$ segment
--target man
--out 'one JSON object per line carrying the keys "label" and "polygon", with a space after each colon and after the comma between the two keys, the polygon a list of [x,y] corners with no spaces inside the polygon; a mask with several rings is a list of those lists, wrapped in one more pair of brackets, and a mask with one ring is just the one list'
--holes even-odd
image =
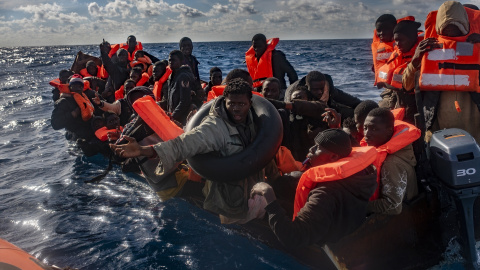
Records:
{"label": "man", "polygon": [[[271,228],[281,243],[286,247],[292,249],[316,243],[320,245],[332,242],[336,242],[346,235],[351,233],[363,223],[365,219],[367,203],[376,186],[376,175],[375,170],[371,164],[375,158],[375,150],[365,148],[365,153],[355,157],[350,156],[352,151],[349,135],[339,129],[330,129],[319,133],[315,139],[315,144],[310,150],[308,156],[311,169],[305,172],[300,180],[295,197],[295,207],[294,220],[287,216],[277,200],[272,188],[267,183],[259,183],[252,188],[251,196],[259,195],[263,196],[268,204],[265,208]],[[337,175],[335,180],[319,180],[319,177],[310,177],[323,168],[334,167],[337,161],[349,157],[348,162],[362,162],[361,166],[357,166],[355,170],[348,171],[350,176],[343,178]]]}
{"label": "man", "polygon": [[377,158],[374,164],[379,172],[377,179],[378,185],[377,190],[368,205],[368,212],[373,213],[393,215],[400,214],[402,210],[402,202],[405,200],[410,200],[418,194],[416,175],[415,169],[416,161],[412,145],[420,136],[420,130],[412,125],[402,121],[395,120],[392,112],[386,108],[376,108],[369,112],[364,123],[364,136],[365,141],[360,143],[363,146],[367,145],[376,147],[378,153]]}
{"label": "man", "polygon": [[139,50],[143,50],[143,47],[141,42],[137,42],[135,36],[131,35],[127,37],[127,42],[125,43],[118,44],[111,46],[111,50],[109,52],[109,57],[111,57],[120,49],[125,49],[128,53],[128,61],[130,62],[134,60],[134,56],[136,51]]}
{"label": "man", "polygon": [[212,67],[209,72],[210,76],[209,78],[210,80],[206,87],[204,89],[205,97],[207,96],[209,91],[211,91],[212,87],[215,86],[221,85],[223,77],[221,69],[217,67]]}
{"label": "man", "polygon": [[179,47],[180,51],[184,54],[184,60],[183,58],[182,63],[183,65],[187,65],[190,67],[196,81],[200,82],[199,72],[198,69],[198,65],[200,64],[194,55],[192,55],[193,48],[193,44],[191,39],[187,37],[183,37],[180,41],[179,43]]}
{"label": "man", "polygon": [[[251,107],[252,87],[242,79],[234,79],[228,83],[222,97],[215,99],[209,114],[200,125],[189,132],[184,133],[177,138],[151,146],[140,146],[133,138],[125,137],[130,142],[126,145],[112,146],[116,154],[125,157],[134,157],[141,156],[152,157],[157,156],[161,160],[156,170],[157,175],[169,171],[177,162],[199,154],[215,151],[224,156],[229,156],[241,151],[254,140],[256,133]],[[221,219],[222,223],[244,223],[256,217],[255,209],[249,209],[248,195],[253,185],[264,180],[263,170],[251,175],[246,179],[233,182],[217,182],[207,181],[204,190],[205,197],[204,208],[219,214]]]}
{"label": "man", "polygon": [[184,125],[186,124],[186,118],[191,110],[192,100],[192,91],[194,91],[195,79],[190,69],[187,65],[182,65],[184,60],[184,56],[182,52],[178,50],[173,50],[169,55],[169,66],[172,72],[167,82],[168,87],[167,94],[167,99],[161,103],[163,109],[171,115],[171,118]]}
{"label": "man", "polygon": [[59,78],[57,79],[52,80],[49,84],[55,87],[52,91],[52,98],[54,102],[58,100],[59,99],[62,92],[60,88],[61,88],[66,91],[68,87],[68,81],[69,77],[73,75],[73,72],[70,70],[64,69],[59,72]]}
{"label": "man", "polygon": [[371,100],[367,100],[363,101],[355,107],[354,114],[354,119],[360,140],[358,142],[364,137],[364,128],[363,126],[366,118],[369,112],[379,107],[377,103],[375,101]]}
{"label": "man", "polygon": [[[402,81],[404,87],[406,91],[412,91],[415,86],[415,73],[421,69],[423,56],[428,52],[432,50],[441,47],[437,39],[438,35],[442,35],[446,40],[462,40],[468,43],[480,43],[479,26],[478,20],[470,21],[467,13],[467,9],[469,14],[478,14],[478,11],[473,10],[464,8],[461,3],[454,1],[447,1],[441,5],[436,13],[432,12],[427,17],[425,24],[425,39],[419,43],[411,60],[403,74]],[[429,141],[433,132],[439,130],[447,128],[459,128],[464,130],[471,134],[477,142],[480,142],[480,94],[476,92],[452,91],[447,91],[440,86],[437,91],[423,91],[423,110],[425,114],[425,120],[426,130],[425,141]],[[473,50],[478,50],[476,45]]]}
{"label": "man", "polygon": [[103,111],[112,113],[118,115],[120,121],[120,125],[123,126],[129,122],[131,117],[133,113],[133,109],[129,106],[126,100],[127,95],[129,91],[133,89],[136,85],[135,81],[131,79],[127,79],[124,84],[124,98],[116,100],[114,103],[110,103],[103,101],[97,95],[92,99],[93,103]]}
{"label": "man", "polygon": [[106,91],[112,92],[112,95],[108,96],[107,101],[112,102],[115,100],[114,92],[120,89],[124,82],[128,79],[130,72],[131,68],[129,64],[128,55],[127,50],[121,48],[116,52],[117,60],[116,62],[113,62],[109,55],[110,46],[107,41],[100,44],[101,58],[106,71],[108,72],[109,76],[105,90]]}
{"label": "man", "polygon": [[282,90],[281,97],[283,97],[286,87],[285,74],[288,76],[290,85],[299,79],[296,72],[286,58],[284,53],[278,50],[275,50],[276,43],[278,43],[278,39],[273,39],[268,45],[267,42],[266,36],[262,34],[256,34],[252,39],[252,47],[246,52],[245,57],[248,70],[254,82],[254,87],[262,86],[262,81],[270,77],[276,77],[280,82],[280,89]]}
{"label": "man", "polygon": [[271,78],[268,78],[263,82],[262,87],[261,94],[266,98],[275,100],[279,100],[280,98],[280,82],[277,78],[273,77],[269,77]]}
{"label": "man", "polygon": [[165,84],[165,83],[172,72],[170,68],[167,68],[168,64],[163,61],[158,61],[153,64],[152,75],[150,79],[150,87],[154,86],[152,91],[153,91],[155,98],[156,101],[161,101],[164,97],[167,92],[167,84]]}

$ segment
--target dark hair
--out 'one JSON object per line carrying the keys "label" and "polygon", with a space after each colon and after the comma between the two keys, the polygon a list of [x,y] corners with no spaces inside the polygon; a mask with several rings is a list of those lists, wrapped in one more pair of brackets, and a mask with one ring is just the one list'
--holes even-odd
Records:
{"label": "dark hair", "polygon": [[168,67],[168,60],[165,59],[160,61],[160,62],[164,63],[166,67],[167,65]]}
{"label": "dark hair", "polygon": [[326,80],[326,78],[324,74],[318,71],[312,71],[308,73],[305,80],[306,84],[308,87],[309,89],[312,82],[317,81],[321,82]]}
{"label": "dark hair", "polygon": [[168,61],[166,64],[162,59],[162,61],[158,61],[153,64],[154,67],[159,66],[167,67],[166,66],[168,65]]}
{"label": "dark hair", "polygon": [[343,120],[342,126],[343,128],[352,129],[356,130],[356,124],[353,118],[349,117],[347,117],[347,118]]}
{"label": "dark hair", "polygon": [[234,94],[237,95],[246,95],[250,100],[252,97],[252,86],[246,81],[241,78],[235,78],[228,82],[224,90],[223,95],[225,98],[229,96]]}
{"label": "dark hair", "polygon": [[259,33],[255,35],[254,35],[252,39],[252,43],[254,41],[260,41],[266,43],[267,41],[267,39],[265,35],[260,33]]}
{"label": "dark hair", "polygon": [[376,20],[375,24],[379,23],[383,24],[386,23],[395,26],[397,23],[397,19],[391,14],[383,14]]}
{"label": "dark hair", "polygon": [[234,69],[230,71],[225,78],[225,82],[227,82],[227,83],[232,80],[238,78],[240,78],[247,82],[251,81],[252,79],[248,71],[243,69]]}
{"label": "dark hair", "polygon": [[140,75],[141,76],[143,72],[143,69],[141,67],[137,66],[135,66],[135,67],[131,69],[130,74],[131,76],[131,74],[135,74],[135,73]]}
{"label": "dark hair", "polygon": [[135,39],[136,42],[136,37],[133,35],[129,35],[127,38],[127,40],[132,38]]}
{"label": "dark hair", "polygon": [[126,53],[128,56],[128,51],[122,48],[120,48],[116,53],[117,57],[118,56],[122,53]]}
{"label": "dark hair", "polygon": [[463,6],[474,10],[479,10],[478,6],[477,6],[473,4],[463,4]]}
{"label": "dark hair", "polygon": [[127,79],[124,83],[123,85],[128,84],[126,83],[131,83],[136,84],[136,82],[135,81],[131,79]]}
{"label": "dark hair", "polygon": [[362,120],[364,121],[370,111],[379,107],[377,103],[378,102],[376,102],[372,100],[366,100],[364,101],[363,101],[356,106],[354,110],[354,114],[357,118],[358,120]]}
{"label": "dark hair", "polygon": [[59,76],[60,78],[62,75],[63,74],[68,74],[69,77],[73,75],[74,74],[73,71],[66,69],[62,69],[61,71],[60,69]]}
{"label": "dark hair", "polygon": [[418,29],[421,25],[421,23],[413,21],[405,20],[404,21],[400,21],[395,27],[393,30],[393,33],[399,33],[403,34],[408,38],[411,40],[415,40],[416,42],[418,35]]}
{"label": "dark hair", "polygon": [[185,61],[184,60],[184,54],[179,50],[172,50],[169,55],[169,57],[175,56],[178,57],[181,62]]}
{"label": "dark hair", "polygon": [[377,108],[372,110],[368,113],[367,117],[379,117],[384,124],[386,124],[388,128],[393,128],[395,119],[393,113],[387,108]]}
{"label": "dark hair", "polygon": [[181,46],[182,43],[186,41],[188,41],[192,42],[192,40],[188,37],[184,37],[182,38],[181,38],[179,42],[179,46]]}
{"label": "dark hair", "polygon": [[280,80],[276,79],[278,78],[272,77],[268,77],[270,78],[265,79],[263,83],[264,84],[267,82],[274,82],[278,84],[279,86],[280,87],[281,87]]}
{"label": "dark hair", "polygon": [[211,78],[211,76],[212,76],[214,72],[218,72],[222,73],[221,69],[215,66],[216,67],[212,67],[209,72],[211,73],[209,73]]}
{"label": "dark hair", "polygon": [[94,64],[96,67],[96,65],[95,61],[91,60],[90,60],[86,62],[86,66],[88,66],[92,64]]}

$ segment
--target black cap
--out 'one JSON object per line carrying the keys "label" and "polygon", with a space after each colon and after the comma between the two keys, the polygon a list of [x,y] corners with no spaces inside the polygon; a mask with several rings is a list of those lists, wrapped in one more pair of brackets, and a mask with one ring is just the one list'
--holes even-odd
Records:
{"label": "black cap", "polygon": [[342,158],[347,156],[351,153],[352,149],[350,137],[347,133],[340,129],[328,129],[321,132],[316,136],[314,140],[316,144],[329,151],[338,155]]}

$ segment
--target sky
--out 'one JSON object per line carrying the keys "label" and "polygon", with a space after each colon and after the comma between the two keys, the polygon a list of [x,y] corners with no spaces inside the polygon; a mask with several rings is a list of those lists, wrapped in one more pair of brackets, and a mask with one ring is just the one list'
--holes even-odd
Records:
{"label": "sky", "polygon": [[[141,0],[79,0],[57,1],[35,0],[0,0],[0,47],[23,46],[72,45],[100,44],[103,38],[111,43],[126,42],[127,35],[135,35],[137,40],[145,43],[178,42],[181,37],[188,36],[194,41],[235,41],[244,40],[249,41],[254,34],[262,33],[269,37],[278,37],[285,40],[308,39],[328,39],[371,38],[376,17],[389,12],[399,18],[409,15],[415,16],[416,20],[423,23],[428,12],[437,9],[444,2],[440,0],[374,0],[356,1],[338,0],[334,1],[322,0]],[[480,6],[480,0],[471,0],[463,3],[470,3]]]}

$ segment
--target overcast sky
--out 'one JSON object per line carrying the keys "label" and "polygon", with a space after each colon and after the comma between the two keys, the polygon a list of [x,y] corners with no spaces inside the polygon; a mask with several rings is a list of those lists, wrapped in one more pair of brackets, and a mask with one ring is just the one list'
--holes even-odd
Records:
{"label": "overcast sky", "polygon": [[[127,36],[133,34],[138,40],[146,43],[159,42],[177,42],[182,36],[189,36],[194,41],[213,41],[250,40],[255,33],[263,33],[268,37],[280,37],[280,39],[323,39],[346,38],[371,38],[374,24],[378,16],[385,13],[392,13],[398,18],[411,14],[423,23],[428,12],[437,9],[444,1],[432,0],[366,0],[362,2],[342,0],[333,1],[315,0],[204,0],[197,1],[187,0],[70,0],[66,1],[26,0],[0,0],[0,47],[15,46],[100,44],[102,37],[112,43],[125,42]],[[480,0],[472,0],[464,3],[480,4]]]}

